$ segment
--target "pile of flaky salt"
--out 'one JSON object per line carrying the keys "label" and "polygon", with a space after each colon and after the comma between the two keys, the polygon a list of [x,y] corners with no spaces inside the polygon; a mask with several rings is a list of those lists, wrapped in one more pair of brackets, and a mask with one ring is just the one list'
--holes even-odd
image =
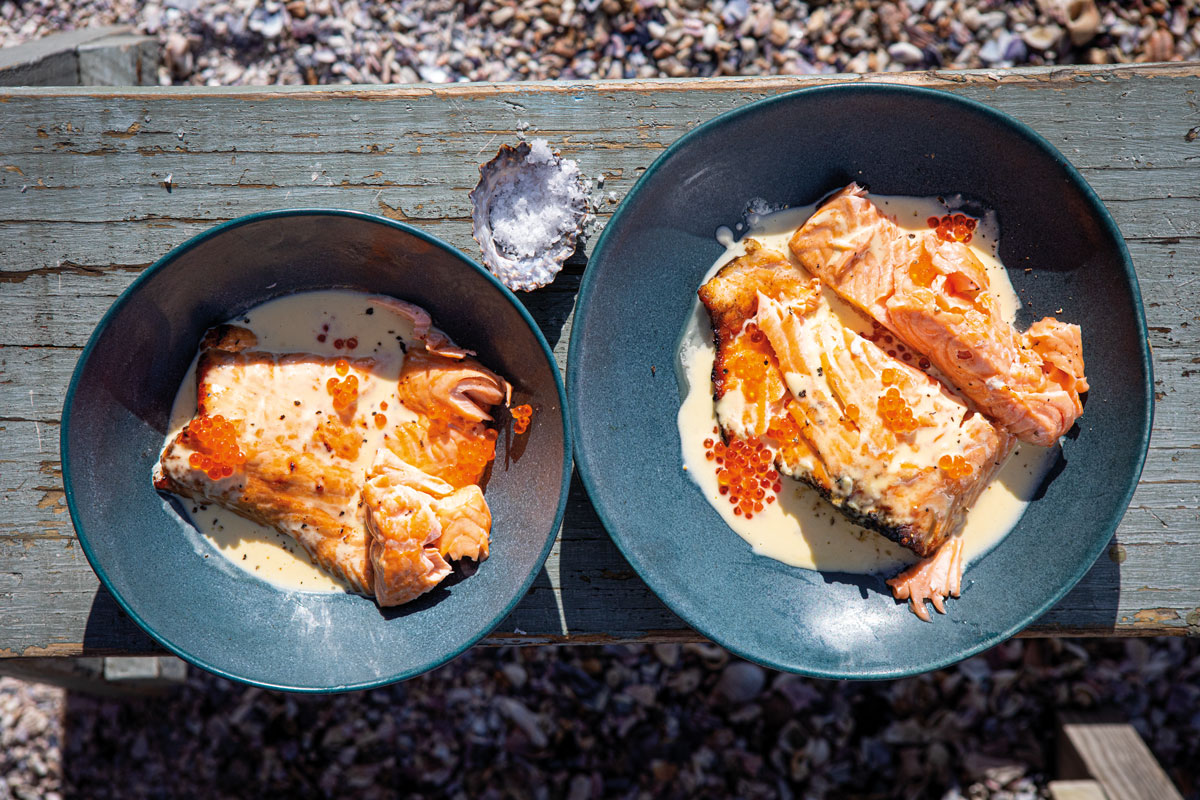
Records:
{"label": "pile of flaky salt", "polygon": [[572,251],[587,211],[589,190],[576,163],[556,155],[542,138],[515,148],[502,148],[497,158],[482,167],[480,184],[472,194],[475,237],[482,247],[485,264],[510,288],[527,290],[550,283]]}
{"label": "pile of flaky salt", "polygon": [[576,229],[578,218],[573,209],[586,199],[576,162],[556,158],[543,138],[532,141],[525,163],[529,166],[517,174],[514,180],[499,187],[492,201],[490,215],[493,237],[499,247],[509,255],[529,257],[545,252],[559,239]]}

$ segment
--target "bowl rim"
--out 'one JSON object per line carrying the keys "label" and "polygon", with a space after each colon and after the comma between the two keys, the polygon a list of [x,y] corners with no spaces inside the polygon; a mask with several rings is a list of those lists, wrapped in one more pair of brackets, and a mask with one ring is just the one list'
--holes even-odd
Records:
{"label": "bowl rim", "polygon": [[[375,688],[406,680],[449,663],[494,630],[527,594],[557,540],[565,512],[573,466],[573,427],[561,370],[539,326],[522,302],[502,282],[456,247],[412,225],[367,212],[335,208],[298,207],[256,212],[222,222],[193,236],[171,249],[135,278],[100,319],[76,363],[65,397],[61,412],[60,453],[65,498],[76,535],[88,561],[103,586],[137,625],[166,650],[192,664],[216,675],[245,685],[304,694],[327,694]],[[536,339],[552,371],[562,416],[563,462],[558,505],[546,540],[532,570],[510,602],[484,627],[446,655],[417,667],[376,679],[324,687],[295,686],[240,676],[209,663],[163,637],[134,610],[115,586],[95,555],[80,520],[71,480],[70,437],[70,411],[83,370],[92,352],[118,312],[146,281],[191,249],[227,231],[255,222],[299,216],[328,216],[348,218],[387,226],[409,234],[448,253],[483,276],[519,314]]]}
{"label": "bowl rim", "polygon": [[[1063,167],[1071,186],[1082,194],[1107,233],[1117,245],[1122,267],[1133,293],[1133,310],[1146,381],[1142,388],[1144,407],[1148,409],[1130,482],[1121,496],[1120,510],[1108,521],[1106,538],[1100,538],[1049,598],[1018,623],[988,636],[953,655],[906,667],[872,670],[799,669],[746,651],[719,631],[710,630],[704,620],[677,607],[674,597],[665,597],[645,578],[643,563],[628,550],[622,538],[616,535],[608,511],[594,499],[601,479],[590,458],[579,415],[572,416],[577,451],[576,467],[603,524],[623,556],[665,605],[692,627],[739,657],[779,670],[825,679],[896,679],[939,669],[976,655],[1014,636],[1046,613],[1070,591],[1094,565],[1122,521],[1141,477],[1152,431],[1155,407],[1153,395],[1154,372],[1140,287],[1124,238],[1104,203],[1071,162],[1043,136],[1018,119],[978,101],[942,90],[898,84],[865,81],[808,87],[756,100],[722,113],[694,127],[666,148],[634,183],[598,237],[588,266],[601,261],[611,234],[629,208],[630,201],[667,161],[697,138],[725,124],[770,107],[817,95],[883,94],[919,96],[928,101],[963,108],[1017,134]],[[582,342],[580,319],[587,316],[600,269],[585,269],[576,301],[576,314],[568,354],[567,384],[570,397],[579,397],[582,387],[577,355]]]}

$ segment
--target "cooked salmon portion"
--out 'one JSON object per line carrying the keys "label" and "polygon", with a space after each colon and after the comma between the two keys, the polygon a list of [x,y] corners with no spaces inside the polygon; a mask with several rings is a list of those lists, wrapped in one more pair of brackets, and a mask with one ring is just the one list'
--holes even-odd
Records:
{"label": "cooked salmon portion", "polygon": [[493,406],[508,403],[511,387],[501,378],[470,358],[459,360],[425,352],[413,352],[406,357],[397,388],[397,397],[405,407],[416,414],[416,419],[396,426],[387,440],[387,446],[400,458],[432,475],[459,487],[480,482],[493,456],[497,432],[486,424],[492,419],[488,411]]}
{"label": "cooked salmon portion", "polygon": [[370,557],[375,577],[374,595],[381,606],[404,604],[433,588],[451,572],[444,557],[483,559],[487,556],[491,516],[481,490],[475,485],[457,488],[404,462],[387,449],[381,449],[363,490],[368,528],[371,534]]}
{"label": "cooked salmon portion", "polygon": [[[256,352],[256,335],[240,326],[217,326],[205,336],[197,365],[197,416],[166,446],[156,472],[155,487],[204,502],[213,502],[295,538],[316,564],[384,606],[406,602],[437,585],[451,571],[446,559],[486,559],[492,517],[479,484],[494,456],[495,430],[487,426],[492,406],[508,402],[509,384],[476,362],[420,316],[425,312],[412,307],[420,341],[431,341],[441,354],[413,347],[388,375],[372,357],[334,359],[305,353]],[[388,398],[372,408],[363,398]]]}
{"label": "cooked salmon portion", "polygon": [[767,250],[749,241],[746,255],[723,267],[699,292],[712,320],[717,345],[714,385],[718,421],[727,439],[754,440],[769,449],[777,471],[813,486],[848,518],[889,538],[924,558],[960,531],[968,509],[1009,454],[1013,439],[967,407],[961,398],[923,372],[900,361],[841,322],[821,292],[820,283],[793,265],[783,254]]}
{"label": "cooked salmon portion", "polygon": [[791,238],[790,251],[805,269],[925,357],[985,414],[1019,439],[1043,446],[1051,445],[1071,427],[1082,412],[1081,393],[1086,393],[1080,327],[1046,317],[1021,334],[1005,321],[998,303],[989,291],[987,271],[965,243],[942,240],[934,231],[910,232],[899,227],[870,200],[862,188],[852,184],[829,199]]}

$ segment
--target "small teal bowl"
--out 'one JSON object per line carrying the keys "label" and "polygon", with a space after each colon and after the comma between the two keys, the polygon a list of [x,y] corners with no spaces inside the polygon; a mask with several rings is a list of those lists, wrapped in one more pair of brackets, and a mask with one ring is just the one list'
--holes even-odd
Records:
{"label": "small teal bowl", "polygon": [[[604,230],[585,273],[573,325],[568,374],[579,471],[603,522],[632,566],[669,607],[700,632],[742,656],[775,668],[827,678],[892,678],[938,668],[981,651],[1020,631],[1058,601],[1097,560],[1125,512],[1141,471],[1153,420],[1151,361],[1137,280],[1120,232],[1095,194],[1065,158],[1028,127],[990,108],[943,92],[892,85],[852,84],[803,90],[747,105],[696,128],[666,150],[634,186]],[[675,369],[677,344],[703,276],[722,251],[714,232],[740,223],[752,198],[775,205],[805,206],[854,180],[880,194],[925,197],[956,194],[999,215],[1001,255],[1024,307],[1017,323],[1022,327],[1046,314],[1081,324],[1090,391],[1084,415],[1063,442],[1063,457],[1011,535],[966,571],[961,598],[947,602],[948,613],[926,624],[893,601],[881,577],[806,571],[758,555],[727,527],[682,469],[676,417],[681,395]],[[1097,599],[1096,614],[1116,616],[1116,592]]]}
{"label": "small teal bowl", "polygon": [[[452,659],[495,627],[525,594],[546,559],[563,517],[571,468],[569,426],[561,377],[550,349],[528,312],[502,284],[451,246],[413,227],[368,214],[333,210],[285,210],[251,215],[225,223],[180,245],[139,276],[104,316],[78,362],[64,405],[61,447],[67,503],[82,547],[104,586],[143,629],[171,652],[218,675],[266,688],[318,693],[369,688],[412,677]],[[510,452],[501,437],[486,496],[494,518],[490,556],[471,577],[460,579],[458,572],[417,602],[382,611],[372,600],[350,594],[284,591],[230,566],[151,485],[151,472],[163,444],[173,398],[206,329],[269,299],[294,292],[333,288],[354,289],[404,298],[429,310],[438,326],[514,385],[517,398],[538,408],[530,433]]]}

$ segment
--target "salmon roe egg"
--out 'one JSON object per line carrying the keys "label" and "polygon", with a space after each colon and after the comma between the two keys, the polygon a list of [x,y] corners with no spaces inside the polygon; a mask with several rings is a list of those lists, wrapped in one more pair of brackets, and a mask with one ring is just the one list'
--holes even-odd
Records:
{"label": "salmon roe egg", "polygon": [[913,282],[918,285],[924,287],[929,287],[937,276],[938,272],[929,259],[920,259],[911,264],[909,268],[909,275]]}
{"label": "salmon roe egg", "polygon": [[964,478],[972,474],[973,470],[972,466],[963,456],[959,455],[952,456],[948,454],[940,456],[938,463],[939,468],[946,473],[947,477],[956,480]]}
{"label": "salmon roe egg", "polygon": [[912,433],[918,426],[911,409],[905,401],[896,387],[891,387],[884,395],[880,396],[877,406],[878,412],[887,427],[897,433],[903,434]]}
{"label": "salmon roe egg", "polygon": [[193,450],[188,459],[189,467],[203,471],[213,481],[233,475],[236,467],[246,462],[246,454],[238,447],[236,427],[234,423],[226,420],[222,415],[209,416],[205,415],[192,420],[183,430],[182,438]]}
{"label": "salmon roe egg", "polygon": [[515,434],[519,435],[524,433],[528,430],[533,413],[532,407],[528,404],[524,404],[510,408],[510,413],[514,421],[513,428]]}
{"label": "salmon roe egg", "polygon": [[[490,462],[495,459],[495,444],[499,435],[493,428],[475,429],[474,434],[456,441],[457,450],[455,459],[449,469],[439,476],[456,487],[461,487],[478,481]],[[431,438],[439,439],[448,434],[451,429],[444,419],[436,418],[431,420],[428,433]]]}
{"label": "salmon roe egg", "polygon": [[735,514],[751,519],[754,513],[762,512],[765,503],[774,502],[776,493],[783,488],[777,480],[778,474],[771,466],[775,456],[774,452],[757,438],[746,440],[734,438],[727,445],[716,441],[706,452],[706,459],[714,461],[719,451],[725,455],[725,465],[716,467],[716,476],[720,495],[727,496]]}
{"label": "salmon roe egg", "polygon": [[938,237],[943,240],[948,241],[970,242],[978,221],[961,213],[948,214],[941,217],[931,217],[926,221],[930,228],[934,228]]}
{"label": "salmon roe egg", "polygon": [[[340,381],[335,378],[330,378],[326,384],[327,391],[333,398],[333,404],[336,411],[342,411],[353,405],[357,401],[358,381],[356,376],[352,374]],[[338,364],[345,363],[340,359]]]}

